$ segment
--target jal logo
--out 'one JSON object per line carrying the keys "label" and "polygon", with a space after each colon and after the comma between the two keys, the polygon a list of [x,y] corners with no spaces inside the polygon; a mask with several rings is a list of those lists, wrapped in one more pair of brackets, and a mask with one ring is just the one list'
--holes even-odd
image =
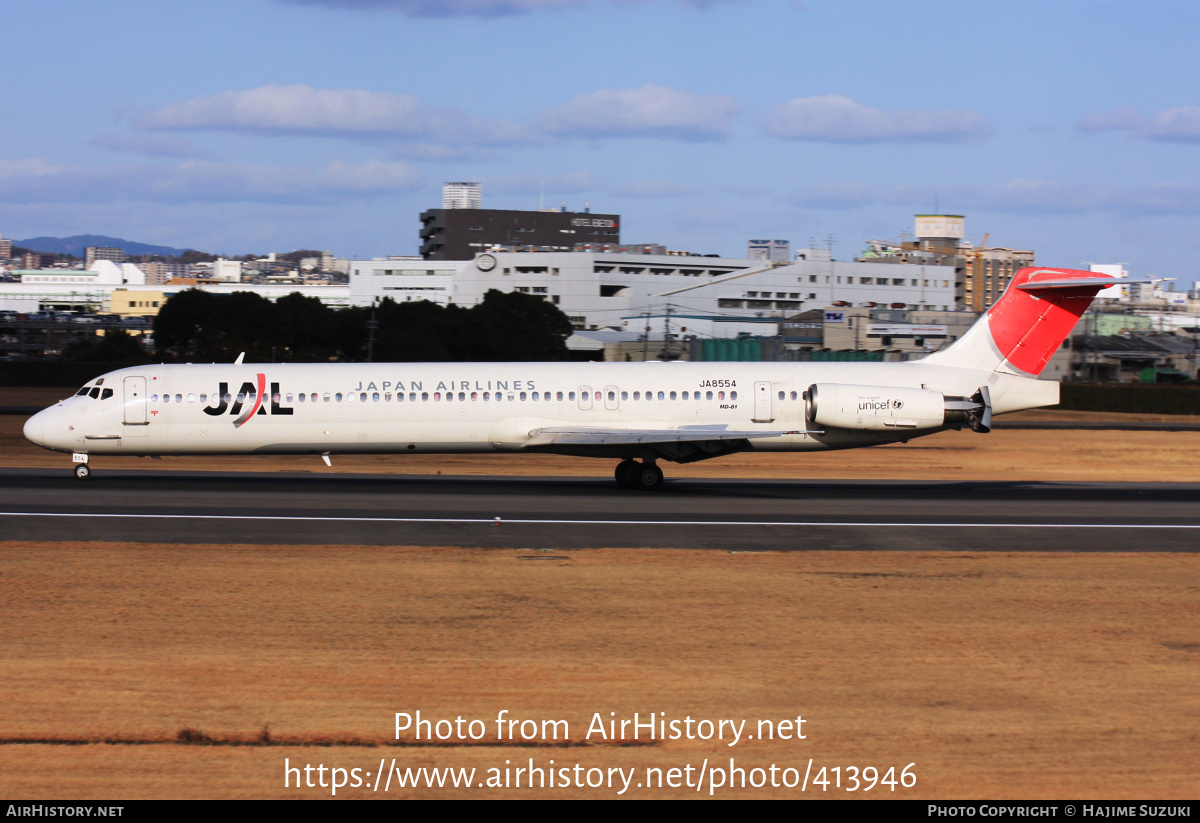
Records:
{"label": "jal logo", "polygon": [[[243,383],[236,396],[230,396],[228,382],[219,382],[219,392],[214,397],[219,403],[215,406],[206,406],[203,410],[207,415],[216,416],[227,414],[235,416],[234,427],[239,428],[249,421],[254,415],[293,415],[294,408],[280,405],[280,384],[272,381],[269,396],[265,390],[266,384],[265,374],[256,374],[257,385],[248,381]],[[269,398],[269,403],[264,404],[264,398]]]}

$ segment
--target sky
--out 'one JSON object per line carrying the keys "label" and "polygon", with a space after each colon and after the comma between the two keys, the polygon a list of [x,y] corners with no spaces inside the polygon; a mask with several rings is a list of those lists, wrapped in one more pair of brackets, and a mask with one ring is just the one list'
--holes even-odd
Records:
{"label": "sky", "polygon": [[853,259],[871,239],[911,237],[915,213],[965,214],[967,240],[1036,251],[1039,265],[1074,267],[1121,261],[1136,276],[1172,277],[1184,289],[1200,274],[1200,48],[1200,5],[1160,0],[1136,2],[799,0],[208,0],[204,3],[164,3],[159,0],[42,0],[7,7],[0,79],[5,126],[0,132],[0,236],[11,239],[91,233],[228,255],[315,248],[351,259],[418,252],[419,212],[440,206],[444,181],[480,181],[486,209],[557,207],[622,215],[621,240],[741,258],[749,238],[789,239],[794,247],[831,246],[835,259]]}

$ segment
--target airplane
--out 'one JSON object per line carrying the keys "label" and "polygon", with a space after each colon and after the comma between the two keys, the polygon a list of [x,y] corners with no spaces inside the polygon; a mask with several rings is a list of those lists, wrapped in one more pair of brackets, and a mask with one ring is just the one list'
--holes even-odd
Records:
{"label": "airplane", "polygon": [[434,453],[551,453],[618,460],[614,476],[622,488],[657,491],[665,481],[658,460],[687,463],[745,451],[818,451],[903,442],[949,429],[990,432],[993,415],[1057,404],[1060,384],[1036,379],[1100,290],[1114,284],[1116,277],[1079,270],[1031,267],[1018,270],[999,300],[966,333],[947,348],[908,362],[380,363],[265,364],[182,364],[139,366],[110,372],[88,382],[73,396],[32,416],[23,427],[26,438],[47,449],[72,454],[76,478],[89,479],[91,457],[238,454],[318,455],[329,465],[331,455]]}

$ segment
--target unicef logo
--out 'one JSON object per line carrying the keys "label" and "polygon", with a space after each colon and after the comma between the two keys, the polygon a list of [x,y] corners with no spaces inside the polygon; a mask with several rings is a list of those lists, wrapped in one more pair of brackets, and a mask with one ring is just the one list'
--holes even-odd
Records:
{"label": "unicef logo", "polygon": [[899,400],[893,400],[892,404],[893,409],[898,410],[903,409],[903,401]]}

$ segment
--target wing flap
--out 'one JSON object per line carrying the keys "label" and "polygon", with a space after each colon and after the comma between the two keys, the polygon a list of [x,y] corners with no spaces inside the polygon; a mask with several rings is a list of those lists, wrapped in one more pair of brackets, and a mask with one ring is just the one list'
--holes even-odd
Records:
{"label": "wing flap", "polygon": [[744,430],[732,431],[724,428],[700,427],[683,427],[671,429],[626,429],[591,427],[548,427],[531,431],[529,440],[522,444],[525,448],[555,445],[631,445],[638,444],[719,441],[774,437],[815,432],[772,430]]}

